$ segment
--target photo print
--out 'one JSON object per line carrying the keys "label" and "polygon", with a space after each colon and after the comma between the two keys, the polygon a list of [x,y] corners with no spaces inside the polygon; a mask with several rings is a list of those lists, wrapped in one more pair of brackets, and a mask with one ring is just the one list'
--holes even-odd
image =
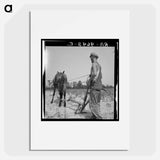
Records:
{"label": "photo print", "polygon": [[119,121],[119,39],[41,39],[41,120],[44,121]]}

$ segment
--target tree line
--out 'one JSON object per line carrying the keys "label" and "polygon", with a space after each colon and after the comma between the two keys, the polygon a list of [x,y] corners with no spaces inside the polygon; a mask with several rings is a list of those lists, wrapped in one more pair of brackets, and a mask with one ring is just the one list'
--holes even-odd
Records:
{"label": "tree line", "polygon": [[[67,88],[70,89],[86,89],[87,87],[86,83],[82,83],[82,81],[77,81],[79,82],[75,81],[73,82],[67,82]],[[106,85],[102,84],[103,87],[106,88],[113,88],[113,86],[111,85]],[[52,89],[52,87],[49,83],[46,85],[46,89]]]}

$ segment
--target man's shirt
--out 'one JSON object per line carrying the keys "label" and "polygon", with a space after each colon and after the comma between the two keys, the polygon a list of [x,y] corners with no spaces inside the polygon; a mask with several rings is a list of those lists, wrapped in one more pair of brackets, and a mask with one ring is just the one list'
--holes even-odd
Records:
{"label": "man's shirt", "polygon": [[91,73],[90,72],[91,80],[91,88],[95,89],[99,89],[98,90],[102,88],[102,83],[101,79],[102,79],[101,67],[99,63],[98,62],[94,62],[93,64],[92,62]]}

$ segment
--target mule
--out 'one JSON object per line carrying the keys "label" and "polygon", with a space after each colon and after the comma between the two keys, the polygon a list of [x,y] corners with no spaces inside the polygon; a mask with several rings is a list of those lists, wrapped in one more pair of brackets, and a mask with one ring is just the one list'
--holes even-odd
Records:
{"label": "mule", "polygon": [[60,98],[59,104],[59,108],[60,107],[64,97],[64,107],[66,107],[66,95],[67,81],[67,77],[65,73],[64,74],[64,70],[63,72],[57,72],[54,78],[52,84],[53,82],[53,94],[52,96],[51,103],[53,103],[54,98],[56,90],[58,90]]}

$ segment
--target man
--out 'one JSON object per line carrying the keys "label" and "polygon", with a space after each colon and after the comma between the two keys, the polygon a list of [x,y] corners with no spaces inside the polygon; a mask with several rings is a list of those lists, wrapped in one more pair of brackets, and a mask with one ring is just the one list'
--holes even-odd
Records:
{"label": "man", "polygon": [[98,55],[95,53],[91,53],[90,56],[91,61],[92,65],[90,73],[90,78],[88,82],[88,85],[90,85],[90,97],[89,106],[91,110],[92,114],[92,118],[97,119],[102,119],[100,112],[100,105],[101,95],[102,83],[101,79],[102,79],[101,67],[97,60],[98,59]]}

